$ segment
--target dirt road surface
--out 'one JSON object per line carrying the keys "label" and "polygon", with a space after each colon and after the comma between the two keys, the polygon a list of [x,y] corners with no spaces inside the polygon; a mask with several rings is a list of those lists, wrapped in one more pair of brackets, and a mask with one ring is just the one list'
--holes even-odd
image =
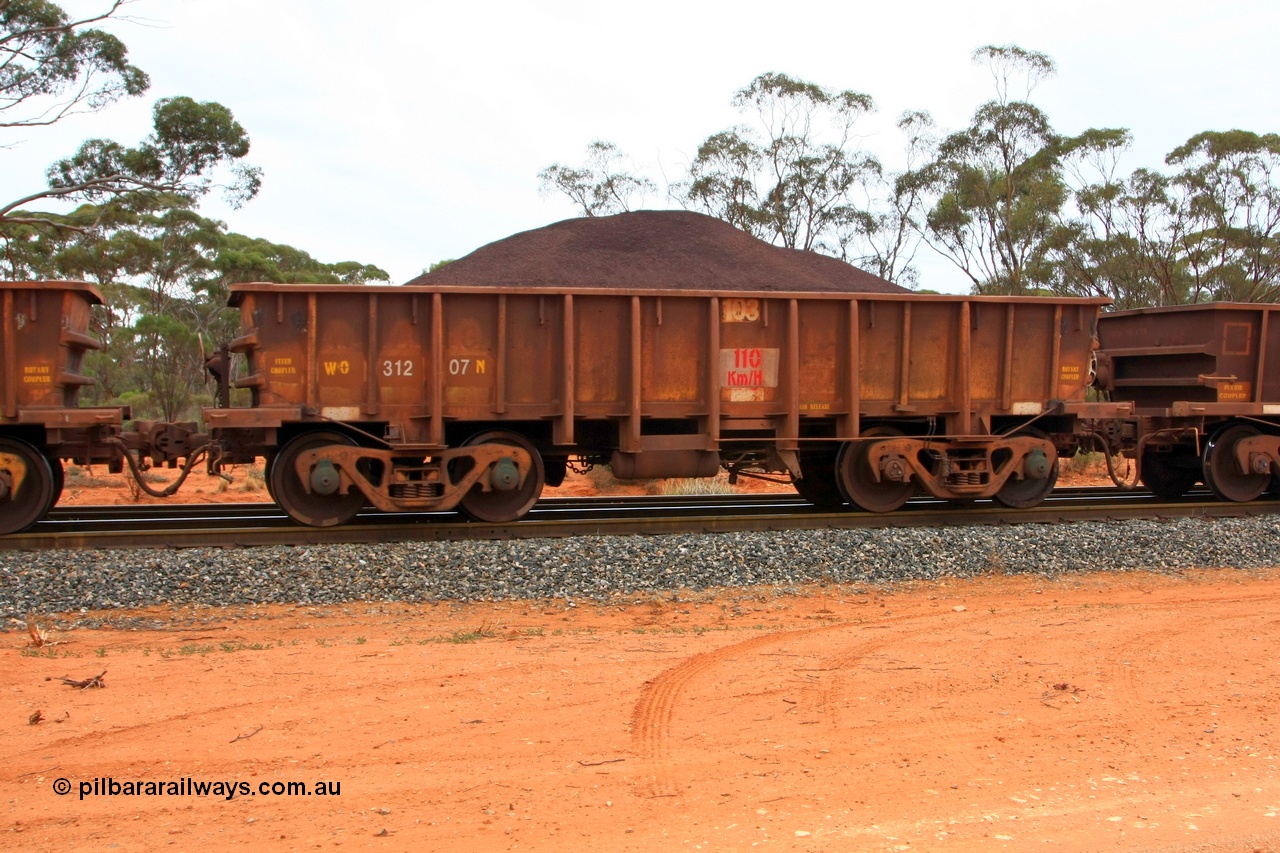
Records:
{"label": "dirt road surface", "polygon": [[[607,607],[562,602],[172,610],[121,613],[113,629],[54,631],[55,645],[34,649],[19,625],[0,635],[2,848],[17,850],[375,849],[380,850],[1027,850],[1244,851],[1280,849],[1279,744],[1274,719],[1280,686],[1280,572],[1216,571],[1175,576],[1095,573],[1060,579],[1002,576],[883,587],[828,587],[789,597],[761,588],[662,597]],[[304,783],[308,796],[272,795],[289,782]],[[65,685],[103,673],[103,688]],[[214,782],[229,787],[199,796],[190,788]]]}

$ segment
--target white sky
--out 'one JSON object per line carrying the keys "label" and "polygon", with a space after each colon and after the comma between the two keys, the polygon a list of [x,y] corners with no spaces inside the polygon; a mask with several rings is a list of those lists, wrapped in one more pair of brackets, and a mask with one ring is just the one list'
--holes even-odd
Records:
{"label": "white sky", "polygon": [[[401,283],[437,260],[460,257],[488,242],[576,215],[567,199],[539,196],[536,173],[554,161],[579,166],[592,139],[612,141],[658,183],[679,178],[703,138],[744,120],[729,105],[733,93],[767,70],[781,72],[834,89],[851,89],[872,95],[880,111],[862,127],[868,149],[893,166],[902,148],[892,122],[906,109],[927,109],[944,132],[962,127],[979,104],[993,96],[990,75],[968,59],[980,45],[1014,43],[1052,56],[1060,72],[1032,95],[1060,133],[1076,133],[1088,127],[1128,127],[1137,141],[1124,166],[1160,168],[1166,153],[1201,130],[1280,131],[1275,45],[1280,37],[1280,3],[1273,0],[1079,0],[1058,4],[1036,0],[772,2],[706,0],[609,2],[468,0],[135,0],[125,13],[135,20],[111,25],[152,80],[150,93],[95,115],[0,135],[0,198],[14,199],[41,187],[46,166],[95,135],[133,144],[148,133],[151,104],[160,96],[185,95],[226,104],[252,136],[251,161],[266,173],[262,193],[239,211],[210,200],[202,209],[239,232],[295,246],[326,262],[353,259],[380,265]],[[921,249],[922,287],[966,292],[966,280]],[[103,8],[105,1],[65,0],[68,12]],[[645,207],[674,207],[675,203],[653,196]]]}

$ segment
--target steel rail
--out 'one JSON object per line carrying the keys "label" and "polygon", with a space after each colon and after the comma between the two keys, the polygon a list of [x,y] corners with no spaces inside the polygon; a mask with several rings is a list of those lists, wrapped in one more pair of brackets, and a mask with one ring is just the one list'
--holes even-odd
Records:
{"label": "steel rail", "polygon": [[146,505],[131,507],[59,507],[29,532],[0,537],[0,551],[29,551],[61,549],[227,547],[532,538],[559,538],[588,535],[640,535],[927,526],[996,525],[1184,517],[1237,517],[1280,512],[1280,501],[1221,502],[1202,492],[1175,502],[1162,501],[1147,492],[1094,488],[1057,490],[1041,507],[1015,511],[987,502],[963,508],[928,498],[915,499],[900,510],[883,514],[820,510],[793,496],[772,494],[618,498],[549,498],[539,502],[526,520],[508,524],[482,524],[464,520],[455,513],[419,514],[362,513],[352,524],[331,528],[312,528],[294,524],[274,504]]}

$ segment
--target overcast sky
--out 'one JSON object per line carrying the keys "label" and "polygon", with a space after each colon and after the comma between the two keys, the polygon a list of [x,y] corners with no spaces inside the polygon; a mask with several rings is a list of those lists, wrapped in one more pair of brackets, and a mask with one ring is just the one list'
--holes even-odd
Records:
{"label": "overcast sky", "polygon": [[[879,112],[861,127],[867,148],[892,166],[903,147],[892,123],[906,109],[927,109],[943,131],[958,129],[993,92],[990,75],[969,60],[976,46],[1013,43],[1048,54],[1058,63],[1059,76],[1038,86],[1032,97],[1062,134],[1094,127],[1129,127],[1136,139],[1124,166],[1159,168],[1167,152],[1201,130],[1280,131],[1275,45],[1280,37],[1280,1],[1082,0],[1052,4],[1037,0],[773,2],[697,0],[639,2],[332,0],[135,0],[125,13],[133,20],[110,25],[153,81],[148,95],[51,128],[8,132],[0,140],[0,193],[9,200],[43,186],[43,168],[93,136],[134,144],[148,132],[150,105],[159,97],[182,95],[226,104],[252,136],[251,161],[265,171],[262,194],[238,211],[210,201],[202,209],[239,232],[297,246],[323,261],[355,260],[380,265],[401,283],[437,260],[457,258],[489,242],[576,215],[567,199],[539,196],[537,173],[552,162],[581,165],[590,140],[611,140],[659,184],[680,177],[703,138],[743,120],[729,105],[733,93],[763,71],[783,72],[830,88],[862,91],[874,97]],[[923,288],[967,291],[959,274],[921,250]],[[69,12],[102,9],[106,2],[63,2]],[[654,195],[645,207],[674,207],[674,202]]]}

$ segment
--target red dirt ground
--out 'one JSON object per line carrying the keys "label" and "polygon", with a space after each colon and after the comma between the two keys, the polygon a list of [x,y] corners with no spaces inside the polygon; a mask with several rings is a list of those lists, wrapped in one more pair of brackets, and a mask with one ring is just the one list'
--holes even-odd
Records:
{"label": "red dirt ground", "polygon": [[[1280,848],[1275,696],[1280,687],[1280,572],[1215,571],[1177,577],[1094,573],[1060,580],[1000,577],[883,587],[827,587],[784,598],[765,588],[669,596],[613,607],[527,601],[459,606],[382,604],[147,611],[161,630],[77,630],[55,635],[52,651],[30,649],[25,632],[0,635],[0,678],[7,687],[1,723],[5,850],[141,849],[620,850],[1016,850],[1267,851]],[[144,784],[186,780],[247,784],[235,797],[186,795],[90,796],[94,779]],[[286,797],[252,793],[276,781],[339,785],[334,796]],[[104,689],[76,689],[60,682],[104,673]],[[71,794],[54,793],[58,779],[69,780]]]}

